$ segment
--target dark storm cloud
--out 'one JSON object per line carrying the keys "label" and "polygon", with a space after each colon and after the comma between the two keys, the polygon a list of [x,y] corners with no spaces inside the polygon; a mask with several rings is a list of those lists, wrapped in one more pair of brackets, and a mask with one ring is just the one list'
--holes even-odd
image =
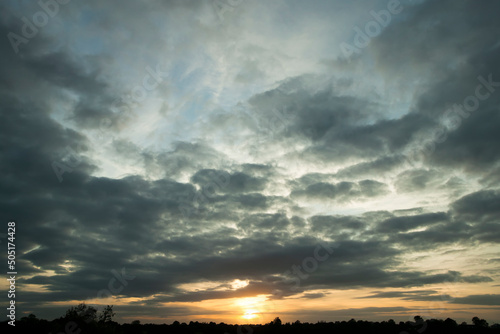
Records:
{"label": "dark storm cloud", "polygon": [[[78,96],[78,101],[75,106],[71,108],[72,115],[68,117],[80,128],[101,128],[108,132],[116,130],[129,116],[112,109],[113,104],[117,97],[117,93],[113,91],[108,83],[99,79],[100,69],[101,64],[92,57],[76,56],[65,51],[45,51],[58,42],[40,33],[25,46],[20,47],[20,54],[16,55],[8,43],[1,43],[2,53],[6,55],[5,62],[9,65],[1,67],[2,77],[9,81],[6,89],[31,95],[30,100],[36,104],[42,103],[38,99],[48,95],[62,99],[68,98],[66,93],[70,92]],[[20,26],[15,25],[8,27],[2,26],[2,35],[6,35],[10,32],[21,30]],[[54,108],[48,100],[43,102],[47,107]],[[13,23],[22,21],[12,18]]]}
{"label": "dark storm cloud", "polygon": [[482,190],[465,196],[455,202],[452,206],[453,212],[462,217],[470,217],[474,219],[481,217],[490,217],[494,219],[500,217],[500,208],[498,204],[500,200],[500,192],[497,190]]}
{"label": "dark storm cloud", "polygon": [[377,254],[381,256],[370,261],[361,261],[356,264],[346,263],[335,264],[331,262],[321,266],[316,274],[301,282],[301,288],[321,288],[348,289],[354,287],[419,287],[431,284],[445,284],[451,282],[459,282],[474,283],[489,282],[493,281],[490,277],[481,275],[473,275],[465,276],[458,272],[454,271],[449,271],[445,273],[436,274],[428,272],[412,271],[394,271],[389,269],[383,258],[383,254]]}
{"label": "dark storm cloud", "polygon": [[499,184],[500,184],[500,168],[492,168],[491,171],[484,176],[482,178],[480,181],[484,186],[489,187],[494,187]]}
{"label": "dark storm cloud", "polygon": [[440,246],[452,244],[461,241],[467,241],[471,240],[471,229],[468,225],[458,222],[448,222],[450,223],[439,224],[428,227],[424,230],[420,231],[394,234],[389,234],[389,241],[403,245],[408,249],[423,250],[433,249]]}
{"label": "dark storm cloud", "polygon": [[172,150],[164,152],[157,153],[145,151],[140,151],[144,161],[145,167],[148,172],[169,178],[175,178],[183,174],[194,173],[209,166],[219,168],[224,164],[224,155],[213,148],[203,143],[175,142]]}
{"label": "dark storm cloud", "polygon": [[364,162],[360,163],[344,168],[337,172],[335,176],[338,178],[352,178],[363,177],[375,174],[376,175],[382,175],[385,173],[390,173],[393,169],[397,167],[403,162],[403,158],[400,156],[383,156],[372,161]]}
{"label": "dark storm cloud", "polygon": [[353,145],[353,149],[359,150],[370,149],[366,151],[367,154],[377,156],[385,152],[397,152],[403,148],[406,144],[410,143],[414,136],[422,127],[427,126],[433,123],[433,121],[422,115],[408,114],[399,119],[393,120],[382,120],[373,125],[361,126],[345,131],[345,130],[332,133],[325,144],[325,149],[328,149],[328,145],[333,145],[338,141],[349,143]]}
{"label": "dark storm cloud", "polygon": [[[401,307],[367,307],[365,308],[353,308],[334,310],[322,311],[310,312],[306,310],[301,310],[301,315],[308,315],[319,321],[326,321],[322,319],[346,319],[361,318],[365,319],[365,318],[374,316],[379,317],[385,320],[392,317],[407,315],[411,311],[409,308]],[[287,314],[291,314],[299,316],[300,315],[288,312]]]}
{"label": "dark storm cloud", "polygon": [[397,291],[375,292],[371,295],[365,296],[359,298],[395,298],[414,301],[433,301],[438,302],[443,301],[455,304],[478,305],[487,305],[496,306],[500,305],[499,298],[500,295],[491,294],[477,295],[471,295],[464,297],[454,297],[447,294],[440,294],[434,290],[419,290],[415,291]]}
{"label": "dark storm cloud", "polygon": [[405,300],[420,301],[445,301],[454,299],[450,295],[444,294],[438,294],[438,292],[434,290],[418,290],[414,291],[396,291],[374,292],[370,295],[358,298],[364,299],[369,298],[396,298]]}
{"label": "dark storm cloud", "polygon": [[448,216],[444,213],[434,213],[418,215],[410,216],[406,216],[396,217],[385,220],[378,224],[377,229],[379,232],[388,233],[399,232],[403,232],[420,227],[432,225],[437,223],[444,222],[448,221]]}
{"label": "dark storm cloud", "polygon": [[269,165],[259,164],[241,164],[242,172],[251,175],[261,177],[269,177],[275,174],[275,171],[273,167]]}
{"label": "dark storm cloud", "polygon": [[[65,254],[64,258],[72,260],[81,267],[74,272],[52,277],[36,276],[26,281],[27,283],[48,285],[50,290],[60,291],[62,286],[66,291],[64,300],[80,299],[91,292],[90,298],[99,290],[105,288],[111,276],[109,269],[124,266],[128,273],[137,276],[122,292],[128,296],[145,296],[163,292],[175,293],[167,300],[172,301],[191,300],[202,300],[206,298],[222,298],[236,296],[249,296],[253,293],[270,293],[277,288],[290,289],[289,285],[266,279],[269,275],[282,273],[293,264],[300,264],[303,258],[311,255],[316,243],[313,239],[303,238],[289,239],[285,246],[279,246],[276,242],[286,240],[286,233],[273,238],[261,229],[250,238],[237,239],[238,231],[222,230],[217,233],[194,236],[181,236],[161,241],[147,240],[137,234],[135,238],[150,245],[146,250],[137,244],[129,243],[130,252],[113,252],[112,248],[114,243],[110,241],[98,247],[92,241],[81,238],[78,242],[81,246]],[[481,282],[488,279],[484,277],[461,276],[457,271],[446,274],[429,274],[418,272],[396,272],[383,270],[397,252],[382,243],[342,241],[330,260],[322,265],[315,274],[302,282],[301,289],[316,288],[350,288],[354,286],[392,287],[415,286],[444,282],[454,279],[470,282]],[[216,281],[246,278],[257,281],[241,291],[185,293],[174,288],[178,284],[199,281],[200,277],[210,281]],[[132,258],[156,253],[175,256],[171,259],[160,257],[143,260],[141,264],[129,261]],[[43,297],[34,295],[30,297],[53,299],[62,298],[61,294],[48,293]],[[120,238],[123,242],[127,242],[122,233],[115,231],[116,238]],[[109,258],[94,258],[104,251]],[[33,255],[29,259],[35,261],[37,257]],[[37,256],[51,260],[41,254]]]}
{"label": "dark storm cloud", "polygon": [[398,192],[402,193],[415,191],[427,189],[440,181],[443,175],[435,170],[422,170],[409,170],[404,172],[397,176],[397,178],[395,182],[395,186]]}
{"label": "dark storm cloud", "polygon": [[253,230],[261,232],[275,230],[283,230],[287,228],[291,223],[286,215],[280,214],[257,214],[255,215],[248,216],[241,221],[238,226],[242,231]]}
{"label": "dark storm cloud", "polygon": [[301,176],[291,181],[290,180],[290,185],[295,188],[301,188],[314,184],[324,182],[332,182],[333,180],[333,175],[328,174],[316,173],[309,173]]}
{"label": "dark storm cloud", "polygon": [[365,198],[381,196],[387,194],[389,191],[386,184],[372,180],[363,180],[357,183],[344,181],[335,184],[322,182],[311,184],[303,189],[297,189],[292,191],[290,195],[293,198],[311,198],[327,200],[330,199],[334,199],[340,201],[347,201]]}
{"label": "dark storm cloud", "polygon": [[[248,194],[237,195],[230,197],[229,196],[221,198],[221,206],[223,202],[228,203],[234,203],[237,207],[239,203],[239,205],[244,208],[252,208],[265,209],[275,202],[275,198],[265,196],[259,193],[252,193]],[[226,199],[226,201],[223,200]]]}
{"label": "dark storm cloud", "polygon": [[[409,69],[414,66],[419,70],[429,66],[437,70],[436,75],[440,78],[439,74],[454,69],[449,65],[451,60],[455,60],[454,55],[487,54],[491,46],[497,42],[497,38],[493,31],[498,31],[499,26],[494,13],[499,4],[494,1],[486,1],[483,6],[477,6],[475,2],[470,0],[452,1],[448,0],[439,3],[428,1],[412,8],[406,20],[396,22],[388,27],[379,37],[373,40],[370,49],[376,54],[378,62],[388,71],[398,72],[402,69]],[[455,25],[455,29],[447,29],[450,25]],[[443,87],[446,92],[448,87]],[[442,57],[446,54],[450,57]]]}
{"label": "dark storm cloud", "polygon": [[324,297],[328,294],[320,293],[308,293],[304,294],[302,298],[309,299],[315,299]]}
{"label": "dark storm cloud", "polygon": [[[497,2],[488,1],[479,6],[472,1],[451,1],[437,2],[427,1],[413,10],[407,21],[396,23],[384,31],[370,46],[376,57],[378,65],[386,71],[395,75],[393,80],[403,81],[419,72],[423,71],[433,75],[424,75],[421,94],[416,97],[412,112],[431,117],[435,120],[443,117],[448,124],[440,140],[430,139],[436,148],[424,157],[425,161],[449,168],[464,168],[481,173],[490,168],[500,157],[493,148],[498,146],[500,138],[496,129],[500,123],[498,113],[500,70],[497,60],[500,54],[497,36],[500,31],[500,26],[494,14],[499,8]],[[456,110],[450,109],[455,105],[464,105]],[[458,25],[451,22],[461,22]],[[442,16],[444,10],[447,14]]]}
{"label": "dark storm cloud", "polygon": [[487,242],[500,243],[500,232],[499,225],[500,211],[497,204],[500,198],[499,192],[496,190],[483,190],[464,196],[452,204],[452,212],[455,216],[455,220],[461,222],[465,222],[468,227],[473,239]]}
{"label": "dark storm cloud", "polygon": [[486,294],[482,295],[471,295],[464,297],[455,298],[452,302],[458,304],[479,305],[487,305],[500,306],[500,295],[496,294]]}
{"label": "dark storm cloud", "polygon": [[314,216],[309,218],[309,222],[311,223],[311,230],[317,232],[321,232],[329,234],[331,233],[335,234],[335,232],[339,230],[350,229],[354,230],[363,229],[366,227],[366,223],[356,217],[344,216]]}
{"label": "dark storm cloud", "polygon": [[[225,171],[221,171],[204,169],[197,172],[191,177],[191,181],[201,186],[208,184],[217,178],[226,178],[227,182],[218,188],[222,193],[241,193],[261,191],[265,188],[265,179],[256,177],[240,172],[236,172],[231,174]],[[223,183],[223,180],[219,181]]]}
{"label": "dark storm cloud", "polygon": [[[364,159],[358,166],[347,167],[339,176],[361,173],[368,168],[376,168],[381,169],[385,166],[395,167],[405,162],[404,149],[422,136],[429,127],[438,125],[438,120],[425,114],[413,112],[394,119],[387,119],[383,109],[378,102],[344,93],[339,87],[343,79],[326,79],[313,76],[303,76],[291,79],[281,84],[278,88],[256,95],[249,100],[255,118],[261,121],[259,128],[272,134],[272,138],[279,141],[291,138],[309,144],[299,152],[306,159],[318,162],[345,161],[352,159]],[[321,86],[317,89],[314,85]]]}
{"label": "dark storm cloud", "polygon": [[[475,240],[493,243],[498,243],[500,239],[498,231],[498,211],[497,207],[498,191],[480,191],[462,197],[450,205],[451,210],[447,213],[439,212],[398,216],[372,222],[378,231],[389,234],[389,240],[409,248],[422,249],[434,248],[441,244],[452,244],[458,242],[471,242]],[[417,227],[423,230],[412,232],[406,232]]]}
{"label": "dark storm cloud", "polygon": [[[297,136],[303,140],[311,141],[312,145],[304,153],[312,154],[316,160],[329,160],[342,159],[363,154],[371,155],[384,150],[384,142],[382,138],[367,135],[374,130],[362,124],[379,115],[374,105],[371,105],[369,101],[352,96],[346,96],[336,90],[336,81],[330,83],[328,79],[325,86],[315,89],[311,87],[325,81],[324,79],[312,76],[304,76],[295,78],[283,83],[277,88],[252,97],[249,101],[256,118],[265,124],[260,124],[260,128],[271,131],[275,139]],[[331,144],[335,141],[335,145]]]}

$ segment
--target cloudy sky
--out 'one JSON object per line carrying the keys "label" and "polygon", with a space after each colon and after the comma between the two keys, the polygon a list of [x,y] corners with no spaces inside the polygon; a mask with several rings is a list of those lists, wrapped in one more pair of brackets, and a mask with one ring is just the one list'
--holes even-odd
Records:
{"label": "cloudy sky", "polygon": [[4,227],[0,240],[5,246],[8,221],[16,221],[18,317],[33,313],[47,319],[59,318],[69,306],[84,302],[90,305],[114,304],[118,322],[222,321],[232,323],[264,323],[278,316],[284,321],[328,321],[357,319],[406,321],[418,313],[425,318],[451,318],[468,322],[477,315],[492,323],[500,321],[500,106],[500,4],[495,1],[319,1],[282,0],[132,1],[10,1],[0,3],[1,60],[0,71],[0,214]]}

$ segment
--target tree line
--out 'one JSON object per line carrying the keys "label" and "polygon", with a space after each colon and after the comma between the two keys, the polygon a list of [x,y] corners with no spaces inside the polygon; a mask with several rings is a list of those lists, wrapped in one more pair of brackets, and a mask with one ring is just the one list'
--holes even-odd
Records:
{"label": "tree line", "polygon": [[[88,333],[119,334],[144,334],[165,333],[182,334],[186,333],[193,334],[233,334],[302,333],[322,333],[403,334],[418,334],[451,333],[467,334],[480,333],[500,333],[500,324],[490,326],[487,321],[474,316],[470,324],[463,322],[459,324],[454,320],[450,318],[444,320],[438,319],[424,319],[419,316],[415,316],[413,321],[401,322],[397,323],[391,319],[379,322],[359,320],[339,321],[331,322],[321,321],[314,323],[296,321],[284,323],[277,317],[269,323],[261,325],[235,325],[211,322],[196,322],[182,323],[175,321],[171,324],[141,324],[140,320],[135,320],[130,323],[119,324],[113,320],[115,313],[112,306],[107,306],[99,313],[96,308],[83,304],[68,309],[65,315],[51,321],[37,318],[33,313],[16,321],[16,329],[30,332],[54,334],[84,334]],[[12,327],[5,321],[0,324],[0,328]]]}

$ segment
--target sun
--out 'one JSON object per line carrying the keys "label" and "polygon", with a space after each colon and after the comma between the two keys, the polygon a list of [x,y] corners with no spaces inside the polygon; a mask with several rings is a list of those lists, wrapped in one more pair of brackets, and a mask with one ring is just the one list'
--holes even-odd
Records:
{"label": "sun", "polygon": [[240,317],[246,320],[252,320],[257,318],[262,315],[263,309],[265,302],[266,298],[263,296],[256,297],[251,297],[241,298],[236,301],[235,306],[239,307],[244,314]]}
{"label": "sun", "polygon": [[244,315],[243,314],[242,318],[249,320],[257,318],[259,316],[255,313],[259,312],[256,310],[249,310],[247,311],[246,311]]}

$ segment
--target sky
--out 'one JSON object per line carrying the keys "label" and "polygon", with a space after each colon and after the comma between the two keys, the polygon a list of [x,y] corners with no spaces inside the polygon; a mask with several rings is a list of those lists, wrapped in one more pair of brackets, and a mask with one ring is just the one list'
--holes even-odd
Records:
{"label": "sky", "polygon": [[42,319],[60,318],[69,307],[84,302],[97,308],[113,304],[117,321],[125,324],[137,319],[144,323],[200,322],[265,323],[279,316],[282,321],[388,320],[407,321],[416,316],[471,322],[474,315],[493,323],[500,322],[500,65],[500,4],[496,1],[409,1],[189,0],[85,1],[69,0],[13,1],[0,2],[0,212],[2,249],[7,245],[7,222],[16,222],[17,317],[33,314]]}

